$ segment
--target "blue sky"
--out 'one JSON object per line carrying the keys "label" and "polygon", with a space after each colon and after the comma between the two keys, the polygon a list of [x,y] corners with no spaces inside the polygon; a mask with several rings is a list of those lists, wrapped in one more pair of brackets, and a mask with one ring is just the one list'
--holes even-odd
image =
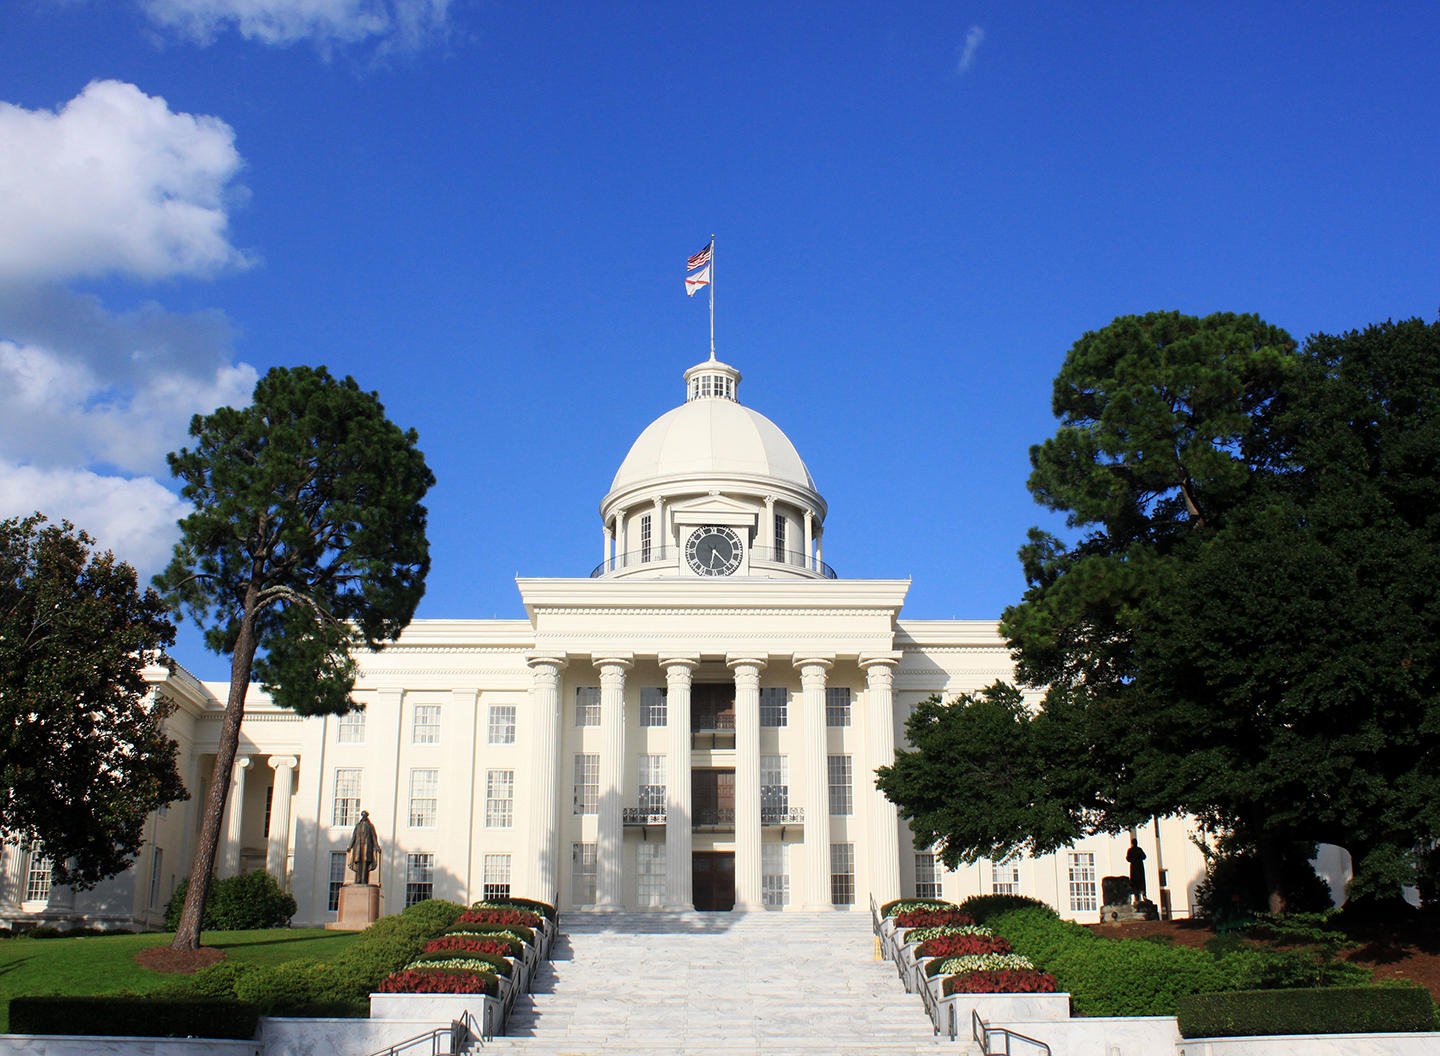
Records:
{"label": "blue sky", "polygon": [[[683,397],[679,374],[707,354],[706,305],[683,295],[683,261],[716,232],[718,353],[745,374],[740,397],[789,433],[829,503],[825,555],[844,577],[914,577],[907,616],[993,618],[1024,589],[1015,552],[1031,523],[1054,524],[1025,492],[1028,447],[1051,434],[1050,383],[1073,341],[1122,313],[1253,311],[1298,337],[1440,311],[1440,6],[1410,3],[841,3],[817,4],[498,3],[463,0],[8,0],[0,27],[0,517],[39,509],[80,522],[148,574],[163,560],[180,507],[163,464],[194,412],[245,399],[257,373],[277,364],[324,364],[379,392],[393,420],[416,428],[438,482],[429,499],[433,570],[421,617],[522,617],[513,575],[586,575],[601,556],[597,506],[633,438]],[[177,659],[209,678],[229,670],[186,633]]]}

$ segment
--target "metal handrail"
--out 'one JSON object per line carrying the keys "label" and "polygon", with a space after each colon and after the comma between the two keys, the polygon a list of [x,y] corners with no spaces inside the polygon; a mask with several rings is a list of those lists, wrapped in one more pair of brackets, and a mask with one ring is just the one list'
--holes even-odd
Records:
{"label": "metal handrail", "polygon": [[[1046,1043],[1003,1027],[989,1027],[978,1015],[978,1011],[972,1008],[972,1039],[979,1045],[984,1056],[1002,1056],[1002,1054],[992,1054],[989,1045],[989,1034],[993,1032],[1004,1036],[1005,1042],[1004,1056],[1011,1056],[1010,1043],[1011,1038],[1031,1044],[1044,1052],[1045,1056],[1052,1056],[1050,1048]],[[952,1030],[951,1037],[955,1036],[953,1030],[953,1005],[951,1005]]]}
{"label": "metal handrail", "polygon": [[601,562],[590,574],[590,578],[595,578],[618,569],[675,560],[678,555],[678,549],[673,547],[668,548],[662,545],[657,545],[639,550],[615,555]]}
{"label": "metal handrail", "polygon": [[817,558],[802,551],[795,551],[761,545],[753,547],[751,551],[752,560],[756,560],[802,568],[818,573],[829,580],[839,578],[832,567]]}
{"label": "metal handrail", "polygon": [[[368,1056],[394,1056],[423,1042],[431,1042],[431,1056],[443,1056],[439,1042],[440,1036],[448,1036],[454,1042],[457,1030],[464,1029],[458,1021],[452,1021],[450,1026],[437,1028],[425,1033],[396,1043],[384,1049],[368,1054]],[[451,1052],[459,1051],[452,1047]]]}

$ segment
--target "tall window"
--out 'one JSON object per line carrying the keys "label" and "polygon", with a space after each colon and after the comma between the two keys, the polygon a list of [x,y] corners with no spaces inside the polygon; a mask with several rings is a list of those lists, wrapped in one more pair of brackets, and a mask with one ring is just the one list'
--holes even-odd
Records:
{"label": "tall window", "polygon": [[574,843],[572,847],[572,902],[576,905],[594,905],[596,898],[597,860],[595,843]]}
{"label": "tall window", "polygon": [[362,710],[357,710],[339,716],[337,727],[337,742],[343,744],[363,744],[365,739],[365,719],[366,713]]}
{"label": "tall window", "polygon": [[641,812],[647,814],[658,814],[666,811],[666,788],[665,755],[639,755],[639,771],[638,806]]}
{"label": "tall window", "polygon": [[513,826],[514,788],[514,770],[487,770],[486,783],[486,827],[509,828]]}
{"label": "tall window", "polygon": [[640,517],[640,563],[648,563],[651,559],[652,534],[651,525],[652,521],[651,515],[647,514]]}
{"label": "tall window", "polygon": [[940,898],[941,886],[934,853],[915,853],[916,898]]}
{"label": "tall window", "polygon": [[767,821],[783,820],[788,812],[788,761],[785,755],[761,755],[760,760],[761,804],[762,822]]}
{"label": "tall window", "polygon": [[273,802],[274,785],[265,788],[265,805],[263,826],[265,835],[269,837]]}
{"label": "tall window", "polygon": [[437,818],[438,788],[438,769],[418,769],[411,771],[410,806],[410,826],[415,827],[435,827]]}
{"label": "tall window", "polygon": [[992,894],[1020,895],[1018,863],[1010,862],[992,864]]}
{"label": "tall window", "polygon": [[414,709],[413,732],[413,744],[435,744],[440,742],[440,719],[441,707],[437,705],[416,705]]}
{"label": "tall window", "polygon": [[1068,857],[1068,879],[1070,907],[1072,912],[1093,911],[1097,909],[1094,857],[1093,852],[1069,852]]}
{"label": "tall window", "polygon": [[162,876],[163,850],[157,847],[153,852],[149,892],[149,908],[153,909],[158,906],[159,890]]}
{"label": "tall window", "polygon": [[340,894],[341,889],[345,881],[346,865],[346,851],[331,851],[330,856],[329,887],[327,907],[330,912],[338,911]]}
{"label": "tall window", "polygon": [[642,727],[666,727],[668,722],[667,701],[667,687],[642,687],[640,699],[640,715]]}
{"label": "tall window", "polygon": [[332,824],[337,827],[352,827],[359,821],[361,796],[361,779],[362,771],[358,769],[337,769],[335,773],[335,788]]}
{"label": "tall window", "polygon": [[760,727],[786,727],[788,723],[788,691],[782,687],[762,687],[759,691],[759,703]]}
{"label": "tall window", "polygon": [[484,873],[483,896],[486,901],[501,901],[509,898],[511,890],[511,854],[485,854],[484,859]]}
{"label": "tall window", "polygon": [[574,812],[578,815],[585,814],[598,814],[599,782],[599,754],[576,754],[575,759]]}
{"label": "tall window", "polygon": [[783,554],[786,549],[786,520],[784,514],[776,513],[774,517],[774,547],[776,552],[774,556],[776,560],[783,560]]}
{"label": "tall window", "polygon": [[762,843],[762,904],[769,907],[783,907],[790,903],[790,878],[788,872],[788,860],[787,845],[780,842]]}
{"label": "tall window", "polygon": [[600,726],[600,687],[576,687],[575,727]]}
{"label": "tall window", "polygon": [[849,727],[851,723],[851,690],[847,687],[826,687],[826,721],[828,727]]}
{"label": "tall window", "polygon": [[434,855],[425,853],[412,853],[407,855],[405,907],[433,898]]}
{"label": "tall window", "polygon": [[854,845],[850,843],[831,843],[831,873],[832,903],[836,905],[853,905],[855,900]]}
{"label": "tall window", "polygon": [[515,742],[516,730],[516,707],[512,705],[490,705],[488,712],[488,744],[511,744]]}
{"label": "tall window", "polygon": [[853,813],[852,778],[852,764],[850,755],[830,755],[828,759],[829,809],[831,815],[849,815]]}
{"label": "tall window", "polygon": [[643,842],[637,845],[637,889],[639,905],[644,908],[663,908],[666,896],[666,866],[665,851],[666,845],[662,842]]}

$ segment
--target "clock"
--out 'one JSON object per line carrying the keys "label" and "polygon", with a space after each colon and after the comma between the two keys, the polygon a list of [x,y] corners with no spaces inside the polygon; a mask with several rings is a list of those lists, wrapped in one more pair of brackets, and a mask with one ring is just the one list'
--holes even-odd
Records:
{"label": "clock", "polygon": [[685,553],[686,560],[692,571],[701,576],[724,576],[733,574],[739,569],[742,559],[742,543],[735,531],[723,526],[704,526],[693,531],[686,542]]}

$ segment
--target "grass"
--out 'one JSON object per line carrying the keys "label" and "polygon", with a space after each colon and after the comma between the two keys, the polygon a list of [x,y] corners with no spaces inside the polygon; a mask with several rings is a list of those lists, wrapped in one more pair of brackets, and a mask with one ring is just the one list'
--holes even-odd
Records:
{"label": "grass", "polygon": [[[9,998],[20,995],[63,994],[86,995],[121,989],[143,992],[158,989],[176,977],[143,968],[132,960],[141,950],[170,944],[174,936],[169,932],[138,935],[40,939],[11,939],[0,941],[0,1033],[8,1031]],[[202,933],[203,946],[225,949],[228,961],[274,964],[299,958],[332,959],[354,942],[359,933],[316,929],[274,929]]]}

